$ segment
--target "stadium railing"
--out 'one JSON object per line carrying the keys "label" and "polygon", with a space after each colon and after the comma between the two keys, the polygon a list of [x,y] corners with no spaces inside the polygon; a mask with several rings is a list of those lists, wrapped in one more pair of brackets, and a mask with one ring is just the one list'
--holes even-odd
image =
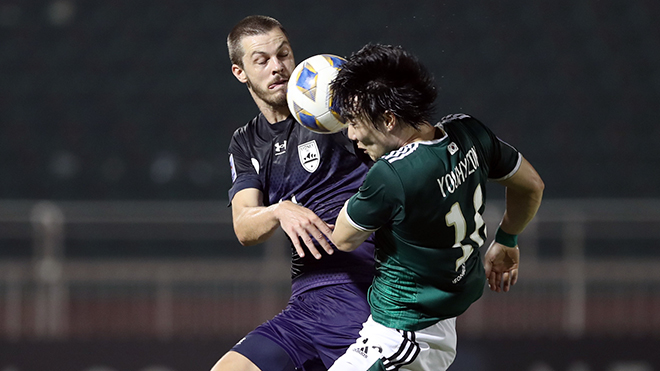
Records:
{"label": "stadium railing", "polygon": [[[283,308],[289,297],[289,248],[282,232],[260,247],[242,247],[234,237],[227,202],[89,201],[64,202],[7,200],[0,204],[0,339],[147,338],[200,338],[218,336],[239,337]],[[660,335],[660,199],[597,200],[546,199],[537,217],[520,239],[522,260],[519,283],[507,294],[486,293],[458,321],[462,336],[478,338],[494,332],[501,336],[563,336],[580,337],[592,335]],[[492,237],[503,206],[501,202],[492,202],[484,216]]]}

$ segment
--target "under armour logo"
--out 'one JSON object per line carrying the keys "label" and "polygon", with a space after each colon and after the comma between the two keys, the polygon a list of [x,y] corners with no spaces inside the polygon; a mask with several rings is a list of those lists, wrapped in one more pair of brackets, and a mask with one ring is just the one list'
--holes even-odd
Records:
{"label": "under armour logo", "polygon": [[286,151],[287,142],[286,140],[281,143],[278,142],[274,144],[275,150],[275,155],[280,155],[285,153]]}

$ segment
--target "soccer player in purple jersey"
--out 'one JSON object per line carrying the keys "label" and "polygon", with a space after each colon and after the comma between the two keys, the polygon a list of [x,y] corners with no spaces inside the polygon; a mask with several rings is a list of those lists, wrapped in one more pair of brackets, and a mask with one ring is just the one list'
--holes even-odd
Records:
{"label": "soccer player in purple jersey", "polygon": [[286,84],[296,64],[286,31],[276,19],[263,16],[249,16],[238,23],[229,34],[227,41],[234,76],[247,87],[260,112],[255,118],[234,132],[229,148],[233,184],[229,192],[235,233],[242,245],[251,245],[264,242],[280,227],[288,235],[292,245],[292,294],[286,309],[251,332],[217,362],[211,371],[238,370],[284,371],[289,370],[326,370],[352,343],[370,313],[366,293],[374,274],[373,242],[368,240],[352,253],[338,251],[328,242],[335,220],[345,201],[358,190],[368,170],[366,162],[358,157],[353,143],[344,132],[333,134],[317,134],[296,123],[288,109],[286,99]]}

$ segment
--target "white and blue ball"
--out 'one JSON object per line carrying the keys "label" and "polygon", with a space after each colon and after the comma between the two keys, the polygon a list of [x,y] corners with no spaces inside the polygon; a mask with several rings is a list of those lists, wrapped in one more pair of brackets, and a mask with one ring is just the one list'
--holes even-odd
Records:
{"label": "white and blue ball", "polygon": [[346,126],[343,119],[332,107],[332,97],[330,89],[330,84],[337,74],[342,65],[346,60],[339,56],[328,54],[320,54],[308,58],[297,65],[294,70],[287,85],[287,100],[289,108],[296,121],[311,131],[326,134],[338,132]]}

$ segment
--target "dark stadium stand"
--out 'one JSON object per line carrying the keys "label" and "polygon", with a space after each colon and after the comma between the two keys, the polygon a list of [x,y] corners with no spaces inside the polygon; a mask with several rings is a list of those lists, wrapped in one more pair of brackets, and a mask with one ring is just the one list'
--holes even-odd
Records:
{"label": "dark stadium stand", "polygon": [[657,195],[658,171],[650,171],[660,158],[658,119],[660,111],[660,25],[652,20],[660,16],[660,4],[653,2],[583,1],[491,3],[486,1],[463,3],[416,2],[412,4],[394,2],[378,12],[365,5],[349,13],[334,11],[349,5],[348,1],[309,4],[294,15],[288,9],[297,5],[293,0],[279,8],[248,1],[239,8],[227,2],[91,1],[74,3],[40,1],[0,5],[0,198],[81,200],[88,199],[223,199],[230,184],[226,150],[231,132],[252,117],[256,110],[244,89],[230,74],[224,39],[229,27],[249,9],[279,17],[289,29],[299,59],[324,51],[347,55],[369,41],[401,44],[418,54],[433,71],[439,86],[438,115],[463,110],[489,123],[503,137],[516,144],[537,167],[547,184],[547,197],[649,197]]}

